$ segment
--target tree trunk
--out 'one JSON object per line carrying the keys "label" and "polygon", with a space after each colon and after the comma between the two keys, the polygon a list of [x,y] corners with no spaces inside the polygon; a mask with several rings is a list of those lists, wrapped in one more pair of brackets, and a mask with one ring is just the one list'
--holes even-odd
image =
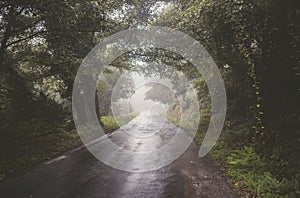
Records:
{"label": "tree trunk", "polygon": [[95,95],[95,102],[96,114],[99,122],[102,127],[104,126],[104,125],[101,120],[100,118],[101,118],[99,107],[100,107],[99,104],[98,90],[96,90]]}
{"label": "tree trunk", "polygon": [[14,6],[12,6],[9,12],[8,17],[7,26],[6,24],[4,35],[3,33],[3,38],[1,42],[0,51],[0,60],[1,70],[4,71],[4,59],[8,41],[11,36],[12,32],[12,25],[14,21],[14,14],[15,10]]}

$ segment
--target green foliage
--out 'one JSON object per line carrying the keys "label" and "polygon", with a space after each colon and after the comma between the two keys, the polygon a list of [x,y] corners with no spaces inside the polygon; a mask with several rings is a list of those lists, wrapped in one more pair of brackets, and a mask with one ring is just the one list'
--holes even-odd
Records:
{"label": "green foliage", "polygon": [[28,168],[41,162],[52,158],[77,146],[81,143],[80,139],[78,135],[75,131],[70,132],[66,132],[66,125],[59,124],[55,123],[51,124],[44,122],[23,122],[1,128],[0,157],[0,178],[5,178],[14,175],[23,171]]}
{"label": "green foliage", "polygon": [[102,116],[100,119],[104,126],[104,131],[107,133],[111,132],[119,128],[120,127],[116,121],[112,116]]}
{"label": "green foliage", "polygon": [[150,100],[162,102],[163,104],[167,104],[173,102],[174,95],[172,91],[167,87],[158,83],[148,83],[145,85],[148,90],[145,94],[145,100]]}
{"label": "green foliage", "polygon": [[126,124],[139,115],[135,113],[132,113],[127,115],[123,115],[120,117],[118,117],[118,123],[113,116],[103,116],[100,118],[102,123],[103,123],[103,129],[105,133],[109,133],[114,131],[118,129],[121,126]]}
{"label": "green foliage", "polygon": [[287,178],[281,178],[275,175],[270,172],[270,163],[263,159],[256,153],[252,147],[248,146],[243,147],[241,150],[232,150],[219,145],[213,150],[213,155],[215,158],[222,159],[228,171],[228,174],[232,183],[234,183],[235,187],[241,189],[242,196],[247,197],[290,197],[298,197],[300,192],[299,176],[295,176],[291,179]]}
{"label": "green foliage", "polygon": [[[56,0],[46,3],[42,1],[2,1],[0,4],[0,59],[1,71],[0,80],[1,84],[0,91],[1,96],[0,115],[5,117],[4,122],[20,120],[25,121],[28,119],[41,117],[39,113],[40,103],[44,103],[44,106],[51,106],[47,110],[56,108],[63,112],[71,113],[70,102],[74,79],[77,70],[82,60],[86,55],[96,44],[100,40],[110,34],[128,26],[127,22],[131,20],[130,17],[126,17],[126,22],[122,17],[117,20],[108,15],[113,11],[117,12],[131,6],[131,2],[124,3],[117,1],[84,1],[80,0],[76,1],[68,0],[64,1]],[[57,104],[64,108],[57,108]],[[121,68],[121,64],[115,66]]]}
{"label": "green foliage", "polygon": [[[103,116],[107,116],[112,114],[111,109],[111,104],[112,102],[116,103],[121,100],[130,98],[134,92],[134,88],[135,88],[134,82],[131,75],[125,74],[120,70],[118,70],[113,67],[107,67],[110,71],[103,73],[98,81],[97,88],[97,90],[99,105],[100,114]],[[114,96],[114,98],[112,98],[113,91],[115,91]]]}
{"label": "green foliage", "polygon": [[240,150],[233,150],[230,155],[226,157],[228,172],[229,175],[237,187],[243,188],[247,188],[250,192],[246,192],[246,196],[255,197],[295,197],[299,196],[299,182],[295,178],[292,180],[283,179],[279,179],[268,171],[270,168],[267,162],[262,159],[254,150],[252,147],[245,147]]}
{"label": "green foliage", "polygon": [[[299,197],[300,106],[299,82],[300,78],[300,4],[295,0],[280,1],[262,0],[249,1],[235,0],[203,0],[199,1],[179,1],[152,24],[167,26],[184,32],[201,42],[213,57],[222,73],[227,92],[228,104],[226,125],[222,138],[215,147],[215,157],[225,160],[231,178],[239,187],[247,189],[245,196],[276,197]],[[72,128],[70,122],[66,125],[58,120],[65,120],[70,114],[70,106],[73,80],[81,61],[95,44],[107,36],[126,28],[146,24],[154,19],[149,10],[157,1],[122,1],[114,0],[104,1],[84,0],[22,1],[9,1],[5,0],[0,2],[0,100],[0,122],[2,154],[0,166],[1,174],[7,175],[10,170],[18,170],[40,161],[53,151],[61,152],[77,144],[78,137],[65,132]],[[137,59],[146,62],[160,62],[172,65],[190,79],[194,79],[194,87],[198,93],[202,118],[196,140],[201,141],[205,128],[209,123],[210,109],[209,95],[203,79],[199,77],[190,63],[184,63],[183,58],[173,53],[154,48],[150,54],[135,52],[120,57],[111,64],[112,67],[130,69],[130,60]],[[110,104],[110,92],[113,88],[108,86],[109,77],[99,84],[100,100],[106,109],[101,109],[102,113],[107,114]],[[101,117],[106,131],[111,132],[119,127],[113,117]],[[176,111],[169,119],[177,125],[182,125],[187,129],[194,124],[187,121],[181,124]],[[149,66],[140,70],[147,75],[153,74]],[[112,79],[116,79],[120,75],[111,69]],[[170,73],[166,67],[162,72],[164,77]],[[122,124],[132,120],[130,116],[123,119]],[[66,137],[70,137],[70,141],[60,141]],[[130,88],[131,81],[126,81],[126,85]],[[36,144],[39,140],[44,144]]]}
{"label": "green foliage", "polygon": [[[299,184],[293,182],[299,180],[299,133],[300,104],[299,79],[300,58],[299,53],[300,47],[299,32],[300,28],[299,5],[296,1],[272,1],[207,0],[203,1],[191,1],[184,3],[181,9],[173,9],[160,18],[156,23],[183,31],[200,41],[213,57],[222,73],[227,93],[228,103],[226,127],[223,131],[223,138],[216,147],[222,152],[215,157],[230,161],[230,173],[244,181],[243,186],[251,186],[251,195],[266,197],[299,197]],[[201,97],[205,97],[204,81],[200,78],[193,82]],[[252,167],[260,169],[256,170]]]}
{"label": "green foliage", "polygon": [[[71,118],[71,97],[74,78],[83,58],[104,37],[127,27],[133,15],[132,11],[128,10],[127,16],[114,19],[109,15],[112,11],[119,12],[130,7],[131,2],[92,0],[85,1],[77,0],[30,1],[11,1],[5,0],[0,2],[0,118],[0,140],[1,144],[0,173],[1,177],[13,174],[43,160],[47,157],[52,157],[79,144],[79,139],[76,133],[71,132],[74,128]],[[114,67],[123,67],[120,63]]]}

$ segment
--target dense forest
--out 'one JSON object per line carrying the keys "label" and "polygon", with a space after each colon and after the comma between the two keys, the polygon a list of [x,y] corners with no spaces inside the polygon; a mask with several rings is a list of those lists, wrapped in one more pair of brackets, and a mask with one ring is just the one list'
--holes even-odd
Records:
{"label": "dense forest", "polygon": [[[72,118],[72,92],[75,75],[83,59],[96,44],[112,34],[134,27],[159,26],[168,27],[185,33],[199,41],[213,57],[224,79],[227,97],[227,115],[222,135],[211,154],[221,167],[225,168],[230,182],[239,190],[242,197],[300,197],[300,191],[300,50],[300,3],[296,0],[168,0],[164,1],[150,0],[55,0],[51,1],[33,0],[1,0],[0,5],[0,118],[1,153],[0,164],[0,178],[6,178],[57,154],[70,149],[80,144]],[[179,57],[157,49],[150,52],[132,52],[116,59],[110,66],[107,77],[99,81],[96,97],[99,107],[97,112],[99,117],[109,115],[110,95],[112,88],[108,86],[108,81],[114,81],[124,72],[132,68],[132,59],[140,56],[145,63],[158,61],[173,65],[179,71],[185,73],[188,78],[193,80],[193,86],[197,91],[201,108],[205,115],[201,120],[196,140],[200,142],[205,131],[209,117],[210,99],[205,82],[202,78],[194,74],[194,69],[187,64],[177,64]],[[128,80],[124,94],[131,91],[132,82]],[[113,120],[100,119],[102,125]],[[152,72],[142,67],[142,73]]]}

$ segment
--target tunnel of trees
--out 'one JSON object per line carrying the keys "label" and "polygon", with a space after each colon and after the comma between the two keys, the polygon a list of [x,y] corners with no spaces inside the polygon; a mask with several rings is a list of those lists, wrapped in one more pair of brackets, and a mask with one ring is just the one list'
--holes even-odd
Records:
{"label": "tunnel of trees", "polygon": [[[76,73],[83,59],[96,44],[108,36],[129,28],[151,25],[167,27],[181,31],[195,38],[209,51],[221,72],[225,83],[228,103],[227,116],[221,138],[212,153],[228,171],[237,188],[243,189],[246,193],[257,196],[284,197],[299,197],[300,163],[300,3],[296,0],[224,0],[167,0],[163,1],[151,0],[55,0],[51,1],[33,0],[1,0],[0,5],[0,139],[0,178],[6,177],[61,151],[69,149],[79,144],[72,118],[71,102],[73,84]],[[110,88],[104,85],[106,81],[113,80],[121,73],[131,68],[130,60],[138,57],[145,62],[159,61],[171,65],[192,79],[194,87],[197,91],[201,107],[209,109],[209,96],[202,78],[194,75],[194,70],[188,63],[180,64],[181,57],[156,49],[150,52],[132,52],[118,58],[111,64],[110,77],[99,82],[97,100],[104,107],[109,107]],[[205,119],[200,122],[199,133],[203,133],[207,123]],[[49,150],[34,150],[42,145],[46,145]],[[106,114],[109,110],[100,108],[99,115]],[[51,147],[51,142],[57,142],[61,148]],[[152,72],[142,67],[142,73]],[[206,119],[210,118],[207,112]]]}

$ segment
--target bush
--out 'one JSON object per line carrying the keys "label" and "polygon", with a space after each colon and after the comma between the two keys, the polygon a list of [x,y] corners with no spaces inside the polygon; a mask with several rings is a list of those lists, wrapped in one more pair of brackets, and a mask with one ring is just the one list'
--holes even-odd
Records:
{"label": "bush", "polygon": [[299,183],[296,176],[291,179],[283,178],[279,178],[271,173],[270,170],[269,164],[256,153],[253,148],[249,146],[245,146],[240,150],[231,150],[231,152],[226,152],[227,156],[224,155],[224,152],[214,152],[220,155],[219,156],[223,154],[223,156],[226,160],[226,166],[228,170],[228,174],[236,187],[240,189],[244,189],[243,195],[247,197],[282,197],[291,198],[300,196]]}
{"label": "bush", "polygon": [[103,129],[105,133],[109,133],[114,131],[118,129],[121,126],[126,124],[139,115],[135,113],[130,113],[132,114],[124,115],[123,116],[118,118],[119,123],[117,123],[117,122],[113,116],[102,116],[100,119],[103,125]]}

